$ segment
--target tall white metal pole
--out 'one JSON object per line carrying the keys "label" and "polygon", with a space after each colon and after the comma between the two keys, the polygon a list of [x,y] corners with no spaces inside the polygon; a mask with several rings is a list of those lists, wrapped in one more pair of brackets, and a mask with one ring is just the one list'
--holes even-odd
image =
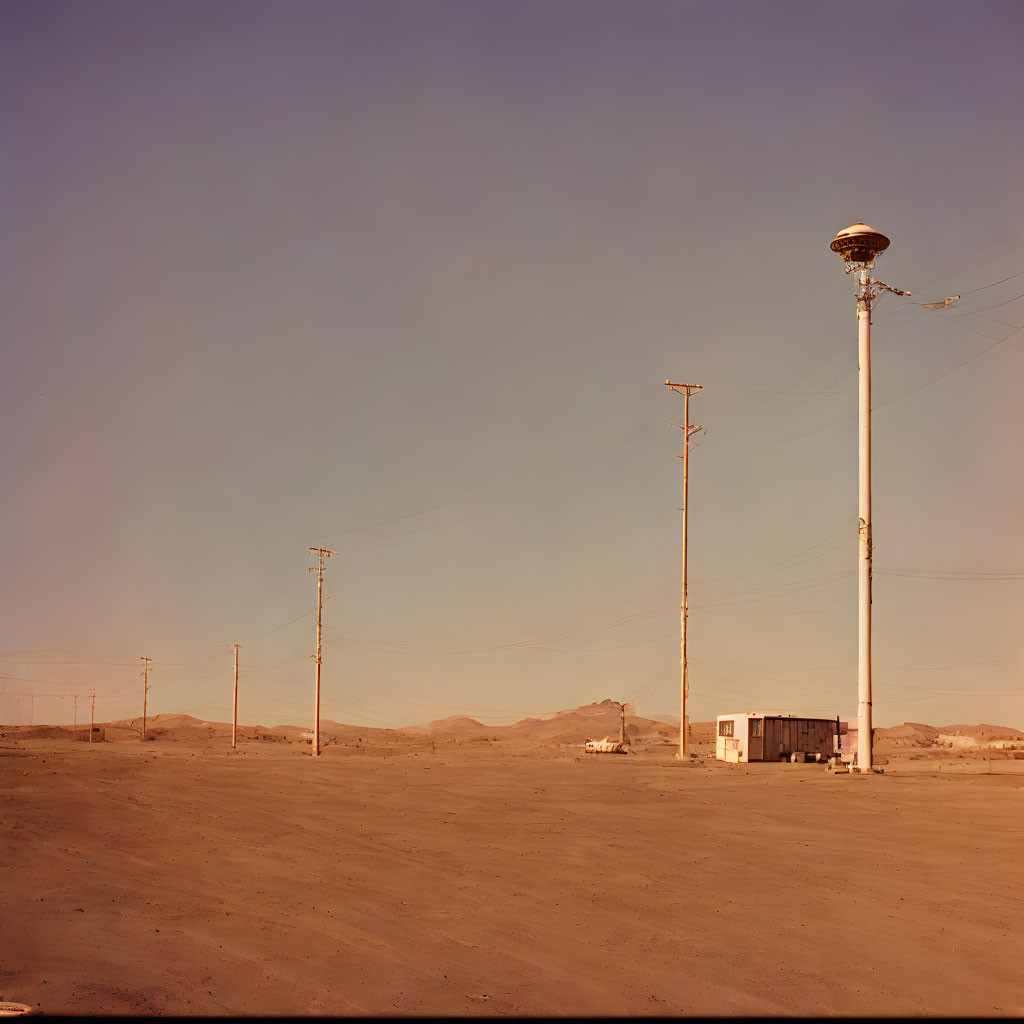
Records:
{"label": "tall white metal pole", "polygon": [[872,659],[871,642],[873,542],[871,500],[871,395],[870,350],[871,310],[873,300],[884,290],[908,297],[910,293],[870,278],[868,271],[874,268],[874,260],[890,246],[890,239],[862,221],[838,232],[829,247],[848,265],[846,274],[857,273],[858,356],[859,360],[859,462],[858,559],[859,607],[858,636],[858,734],[856,758],[857,768],[863,772],[873,771],[872,750]]}
{"label": "tall white metal pole", "polygon": [[872,605],[871,428],[871,377],[870,373],[871,281],[866,270],[861,269],[857,309],[858,325],[859,388],[859,563],[858,567],[859,589],[858,699],[859,707],[857,764],[860,771],[869,771],[872,767],[871,615]]}

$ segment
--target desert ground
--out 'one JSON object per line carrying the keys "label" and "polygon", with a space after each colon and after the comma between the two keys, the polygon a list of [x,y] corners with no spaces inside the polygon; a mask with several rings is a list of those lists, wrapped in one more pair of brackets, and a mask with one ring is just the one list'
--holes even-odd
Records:
{"label": "desert ground", "polygon": [[883,775],[832,775],[818,764],[724,764],[707,757],[707,737],[686,764],[655,736],[634,755],[584,755],[577,746],[423,733],[401,743],[333,742],[314,760],[306,743],[242,740],[234,753],[222,728],[166,730],[155,742],[79,742],[7,731],[0,741],[0,777],[4,806],[0,996],[45,1014],[346,1015],[1019,1015],[1024,1009],[1021,879],[1024,875],[1024,761],[917,752],[890,758]]}

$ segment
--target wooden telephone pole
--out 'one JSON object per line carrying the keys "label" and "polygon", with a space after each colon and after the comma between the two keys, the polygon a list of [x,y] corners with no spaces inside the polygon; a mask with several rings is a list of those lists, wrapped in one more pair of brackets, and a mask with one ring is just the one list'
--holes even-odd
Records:
{"label": "wooden telephone pole", "polygon": [[146,740],[147,716],[148,688],[148,670],[152,659],[148,657],[141,657],[144,663],[144,701],[142,731],[142,740]]}
{"label": "wooden telephone pole", "polygon": [[318,576],[317,587],[318,602],[317,609],[316,661],[315,705],[313,745],[312,754],[316,758],[320,755],[319,742],[320,698],[322,648],[321,638],[322,616],[322,599],[323,565],[325,557],[330,557],[336,553],[323,548],[310,546],[309,551],[318,555],[318,567],[310,567],[308,572],[317,572]]}
{"label": "wooden telephone pole", "polygon": [[702,389],[702,385],[675,383],[665,380],[666,386],[684,395],[684,425],[679,425],[684,432],[684,454],[680,457],[683,461],[683,505],[680,509],[683,513],[682,544],[682,584],[680,622],[681,660],[681,703],[679,757],[684,759],[688,753],[688,720],[686,712],[686,701],[688,696],[687,641],[688,598],[687,585],[687,532],[688,510],[688,467],[689,439],[692,434],[703,429],[701,426],[691,426],[689,419],[689,401],[691,393]]}
{"label": "wooden telephone pole", "polygon": [[238,695],[238,651],[240,645],[236,642],[234,645],[234,688],[233,711],[232,742],[232,749],[236,748],[237,717]]}

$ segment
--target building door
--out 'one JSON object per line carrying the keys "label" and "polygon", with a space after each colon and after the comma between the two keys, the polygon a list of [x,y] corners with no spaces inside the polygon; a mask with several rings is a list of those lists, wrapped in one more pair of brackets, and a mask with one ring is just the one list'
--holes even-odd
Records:
{"label": "building door", "polygon": [[788,760],[789,754],[794,750],[793,743],[793,734],[795,730],[790,719],[784,718],[765,718],[764,723],[763,759],[769,761]]}
{"label": "building door", "polygon": [[763,760],[763,754],[764,732],[763,727],[764,723],[763,719],[755,718],[751,718],[749,722],[748,755],[748,761],[758,761]]}

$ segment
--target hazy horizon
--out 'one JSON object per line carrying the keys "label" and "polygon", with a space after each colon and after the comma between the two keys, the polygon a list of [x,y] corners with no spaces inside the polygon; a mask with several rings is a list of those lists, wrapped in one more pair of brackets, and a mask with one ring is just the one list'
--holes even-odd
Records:
{"label": "hazy horizon", "polygon": [[[231,721],[232,645],[240,642],[240,723],[303,724],[312,721],[316,584],[308,547],[326,546],[322,717],[352,724],[402,726],[462,713],[494,725],[606,699],[633,699],[639,715],[678,713],[681,465],[681,401],[664,379],[702,384],[690,414],[709,431],[691,449],[689,529],[691,722],[761,707],[850,718],[856,714],[857,361],[854,286],[828,245],[837,230],[862,219],[892,237],[876,275],[913,296],[881,298],[874,317],[874,723],[1024,725],[1024,492],[1018,450],[1024,431],[1024,224],[1019,99],[1024,89],[1024,7],[998,0],[860,5],[795,2],[399,2],[217,0],[143,4],[0,0],[0,179],[4,194],[0,472],[7,489],[0,545],[0,677],[5,694],[34,692],[33,719],[66,724],[95,688],[97,721],[142,714],[142,656],[152,657],[148,711]],[[0,694],[0,718],[14,724],[18,699]],[[942,312],[919,303],[963,295]]]}

